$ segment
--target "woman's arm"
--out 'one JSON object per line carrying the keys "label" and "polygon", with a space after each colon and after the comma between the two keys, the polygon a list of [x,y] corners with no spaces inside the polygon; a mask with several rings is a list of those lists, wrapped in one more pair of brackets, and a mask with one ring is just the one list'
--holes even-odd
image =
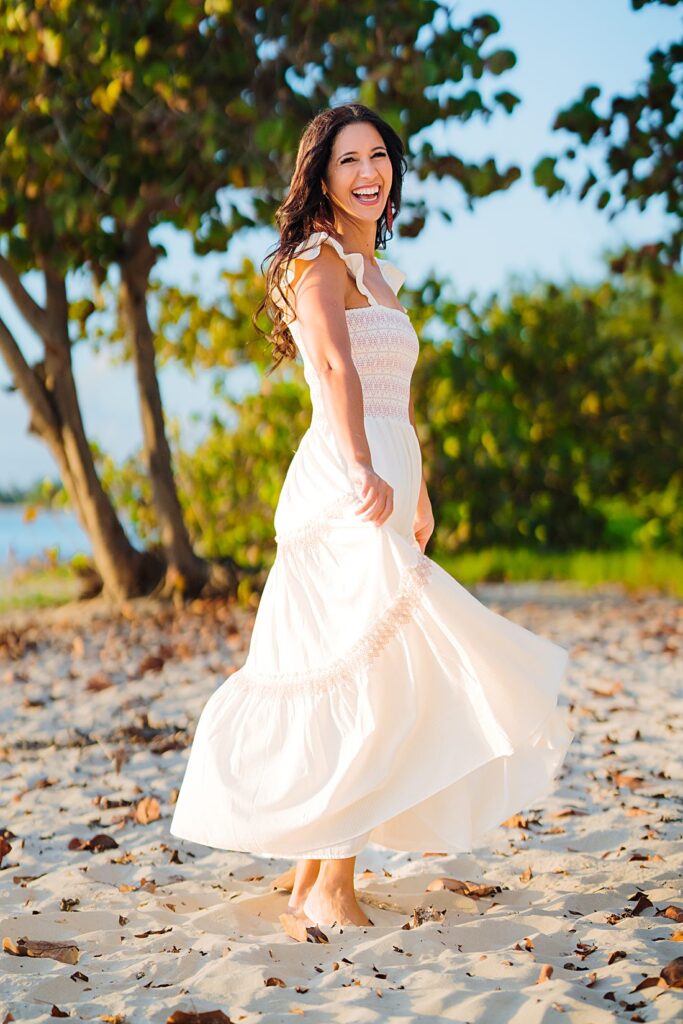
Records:
{"label": "woman's arm", "polygon": [[361,501],[355,511],[361,518],[382,524],[393,512],[393,488],[373,470],[370,450],[365,430],[362,389],[357,370],[351,356],[351,348],[345,314],[346,267],[331,247],[323,246],[316,260],[306,261],[301,272],[292,284],[295,295],[296,309],[307,352],[319,377],[324,407],[355,492]]}
{"label": "woman's arm", "polygon": [[[419,494],[413,524],[413,532],[423,553],[434,528],[434,517],[425,479],[422,473]],[[412,392],[409,399],[409,419],[417,436]]]}

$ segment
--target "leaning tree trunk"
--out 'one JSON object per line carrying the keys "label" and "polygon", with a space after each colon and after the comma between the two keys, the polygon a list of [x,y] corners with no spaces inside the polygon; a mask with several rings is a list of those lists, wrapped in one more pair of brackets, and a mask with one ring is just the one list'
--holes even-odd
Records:
{"label": "leaning tree trunk", "polygon": [[12,267],[0,258],[0,274],[21,313],[42,339],[45,349],[45,359],[33,366],[28,364],[14,337],[4,322],[0,319],[0,349],[16,386],[27,402],[30,412],[29,430],[45,442],[54,456],[66,491],[82,527],[90,538],[95,566],[101,578],[104,592],[117,602],[148,592],[154,586],[160,570],[156,560],[132,546],[98,477],[83,425],[72,368],[68,322],[68,307],[64,278],[46,269],[47,309],[40,307],[26,291]]}
{"label": "leaning tree trunk", "polygon": [[167,564],[166,593],[180,590],[185,594],[198,594],[212,575],[210,564],[197,556],[193,550],[184,520],[173,474],[171,454],[165,430],[163,409],[156,368],[154,338],[147,312],[147,294],[150,272],[155,260],[154,251],[145,228],[132,235],[129,253],[120,263],[123,305],[131,336],[139,398],[143,437],[143,448],[146,466],[151,482],[153,501]]}

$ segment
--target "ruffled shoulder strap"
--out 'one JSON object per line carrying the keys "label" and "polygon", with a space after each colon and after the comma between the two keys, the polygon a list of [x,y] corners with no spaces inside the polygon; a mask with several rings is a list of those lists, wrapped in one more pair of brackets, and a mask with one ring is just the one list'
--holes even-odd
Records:
{"label": "ruffled shoulder strap", "polygon": [[[365,284],[363,276],[364,272],[364,260],[361,253],[354,252],[348,253],[343,250],[341,243],[326,231],[318,231],[312,233],[297,246],[284,266],[280,276],[280,285],[273,290],[273,300],[284,310],[286,323],[290,323],[294,318],[282,298],[282,290],[288,291],[295,276],[295,259],[313,260],[319,255],[323,243],[330,245],[345,263],[348,271],[354,278],[358,291],[367,297],[370,305],[378,306],[377,301]],[[387,260],[383,259],[378,261],[383,276],[396,295],[407,277],[401,270]]]}

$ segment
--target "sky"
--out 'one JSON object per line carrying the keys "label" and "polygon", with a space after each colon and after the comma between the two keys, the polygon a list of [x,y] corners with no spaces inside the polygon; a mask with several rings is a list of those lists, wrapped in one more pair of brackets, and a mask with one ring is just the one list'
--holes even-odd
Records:
{"label": "sky", "polygon": [[[550,130],[557,111],[579,96],[588,83],[602,88],[596,109],[604,113],[613,94],[630,93],[647,72],[647,54],[680,35],[681,10],[654,5],[635,13],[627,0],[500,0],[478,3],[468,0],[453,0],[452,6],[461,24],[484,12],[495,14],[502,30],[488,42],[485,53],[506,46],[517,54],[517,66],[503,76],[480,79],[476,85],[486,97],[505,87],[522,99],[511,116],[501,110],[488,121],[450,122],[424,134],[437,146],[444,147],[470,162],[493,157],[500,171],[513,162],[520,167],[523,177],[508,190],[483,199],[469,213],[459,187],[446,181],[432,185],[428,199],[452,212],[451,224],[434,215],[418,239],[391,239],[385,255],[407,274],[406,286],[414,287],[432,271],[448,278],[456,295],[484,297],[514,281],[524,285],[540,278],[561,283],[571,278],[588,283],[604,275],[604,252],[660,236],[666,222],[663,203],[657,199],[643,212],[627,210],[610,223],[604,212],[596,210],[594,197],[580,203],[572,194],[547,199],[531,182],[531,168],[541,155],[562,152],[572,140],[567,134]],[[96,354],[81,344],[74,351],[75,373],[87,434],[118,461],[140,449],[141,437],[132,366],[113,366],[106,351]],[[276,240],[275,229],[258,229],[233,240],[228,253],[194,258],[188,237],[162,225],[152,237],[166,246],[168,256],[154,268],[157,279],[186,286],[193,279],[200,294],[216,295],[221,270],[237,267],[247,254],[259,265]],[[56,465],[43,443],[28,433],[28,412],[20,393],[6,390],[11,380],[0,356],[0,488],[24,487],[46,477],[57,479]],[[202,436],[202,419],[214,405],[207,377],[194,380],[172,367],[159,373],[166,415],[180,420],[185,444],[192,446]],[[11,301],[0,284],[0,314],[14,332],[28,360],[40,359],[40,346],[15,313]],[[40,279],[28,277],[25,282],[36,299],[43,300]],[[425,185],[412,182],[407,175],[403,194],[414,198]],[[595,166],[604,167],[596,152]]]}

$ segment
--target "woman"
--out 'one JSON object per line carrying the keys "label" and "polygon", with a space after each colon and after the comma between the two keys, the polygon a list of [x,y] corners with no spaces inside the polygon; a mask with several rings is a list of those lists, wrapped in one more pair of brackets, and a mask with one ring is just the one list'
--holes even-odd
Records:
{"label": "woman", "polygon": [[420,345],[407,313],[396,297],[405,275],[374,252],[384,246],[400,201],[406,163],[401,139],[374,111],[353,103],[320,112],[302,135],[290,190],[277,215],[281,239],[268,269],[266,306],[274,322],[275,365],[300,351],[313,405],[312,420],[288,468],[274,517],[278,552],[261,597],[246,661],[208,700],[199,721],[171,827],[172,834],[214,847],[296,859],[289,910],[308,924],[369,925],[354,890],[354,859],[369,840],[397,850],[471,851],[483,834],[547,790],[571,739],[556,701],[568,659],[567,650],[489,610],[423,552],[434,527],[409,388]]}

